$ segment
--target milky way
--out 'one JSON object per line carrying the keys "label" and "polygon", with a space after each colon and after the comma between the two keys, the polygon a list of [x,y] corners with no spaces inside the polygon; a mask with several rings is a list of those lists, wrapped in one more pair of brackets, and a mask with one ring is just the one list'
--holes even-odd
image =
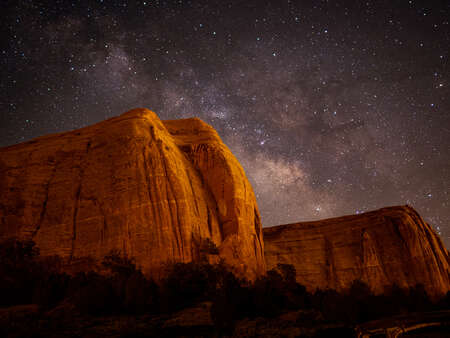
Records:
{"label": "milky way", "polygon": [[444,1],[299,1],[106,1],[2,1],[1,27],[0,147],[20,142],[45,134],[79,128],[122,113],[134,107],[148,107],[164,119],[198,116],[213,126],[240,161],[254,187],[265,226],[358,213],[390,205],[413,205],[433,226],[450,247],[450,87],[449,55],[450,45],[450,5]]}

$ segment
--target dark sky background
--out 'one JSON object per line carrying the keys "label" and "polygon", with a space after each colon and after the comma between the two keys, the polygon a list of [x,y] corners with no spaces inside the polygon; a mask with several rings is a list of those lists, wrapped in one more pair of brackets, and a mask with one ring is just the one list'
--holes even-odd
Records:
{"label": "dark sky background", "polygon": [[109,1],[1,1],[0,146],[12,145],[45,134],[79,128],[122,113],[134,107],[146,107],[155,111],[163,120],[196,116],[213,125],[244,167],[256,193],[265,226],[358,213],[386,206],[410,204],[430,222],[450,248],[450,24],[450,1]]}

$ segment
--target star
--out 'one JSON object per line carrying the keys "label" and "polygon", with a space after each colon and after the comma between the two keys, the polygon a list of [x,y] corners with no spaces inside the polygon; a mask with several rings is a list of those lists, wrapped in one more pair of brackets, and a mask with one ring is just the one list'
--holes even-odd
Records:
{"label": "star", "polygon": [[450,8],[437,2],[430,2],[425,10],[413,2],[385,2],[375,12],[370,4],[350,9],[346,1],[339,0],[321,5],[297,1],[285,3],[254,1],[245,4],[232,0],[221,5],[207,0],[166,2],[146,0],[138,3],[104,1],[82,2],[37,2],[32,5],[19,1],[3,8],[1,61],[0,98],[4,108],[0,117],[0,146],[6,146],[47,134],[72,130],[118,115],[134,107],[146,107],[154,111],[163,119],[198,117],[211,125],[241,164],[257,197],[263,225],[273,225],[357,213],[396,204],[403,205],[408,201],[436,230],[439,225],[446,246],[450,247],[450,197],[445,188],[450,185],[448,166],[450,162],[450,103],[448,99],[448,45]]}

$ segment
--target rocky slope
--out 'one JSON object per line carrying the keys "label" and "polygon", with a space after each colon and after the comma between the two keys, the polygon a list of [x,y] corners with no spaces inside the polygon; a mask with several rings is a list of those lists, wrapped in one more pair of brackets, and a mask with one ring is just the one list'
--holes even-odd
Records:
{"label": "rocky slope", "polygon": [[395,283],[403,287],[414,286],[418,283],[422,283],[428,292],[433,295],[445,293],[450,290],[450,256],[438,236],[411,206],[385,208],[359,215],[347,216],[313,222],[300,223],[264,228],[265,255],[268,270],[280,263],[293,264],[297,272],[297,280],[311,290],[318,288],[324,289],[328,288],[342,290],[350,286],[353,280],[359,279],[365,282],[377,293],[382,292],[386,286]]}
{"label": "rocky slope", "polygon": [[166,262],[179,261],[185,262],[202,258],[212,261],[222,258],[235,269],[236,273],[252,278],[265,273],[261,224],[254,194],[242,168],[212,127],[198,119],[162,122],[154,113],[146,109],[136,109],[122,115],[79,130],[41,137],[28,142],[0,149],[0,238],[16,237],[34,240],[38,245],[42,255],[59,255],[73,265],[89,257],[97,261],[113,250],[119,250],[124,254],[135,259],[137,264],[144,272],[158,275]]}

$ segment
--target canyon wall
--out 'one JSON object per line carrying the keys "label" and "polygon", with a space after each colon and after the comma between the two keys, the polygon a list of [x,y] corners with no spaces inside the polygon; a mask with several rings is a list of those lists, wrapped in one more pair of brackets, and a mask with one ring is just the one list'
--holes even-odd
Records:
{"label": "canyon wall", "polygon": [[145,273],[158,276],[166,263],[208,259],[211,263],[223,258],[237,274],[253,279],[265,273],[261,224],[254,194],[242,168],[213,128],[198,119],[191,119],[163,122],[152,112],[146,109],[136,109],[122,115],[79,130],[40,137],[31,141],[0,149],[0,239],[12,237],[35,240],[43,256],[59,255],[69,264],[75,265],[89,258],[97,262],[114,249],[133,259]]}
{"label": "canyon wall", "polygon": [[12,237],[35,240],[43,256],[59,255],[68,266],[86,270],[88,263],[95,266],[113,250],[134,259],[143,272],[159,278],[166,263],[206,260],[213,263],[223,259],[239,277],[254,279],[279,263],[293,264],[297,272],[297,280],[311,291],[317,288],[342,290],[358,279],[364,281],[378,294],[393,283],[407,287],[422,283],[430,294],[440,294],[450,290],[450,257],[440,239],[426,222],[409,206],[385,208],[363,214],[316,221],[262,228],[255,196],[242,167],[211,126],[196,118],[180,120],[161,121],[154,113],[146,109],[136,109],[122,115],[79,130],[45,136],[20,144],[0,149],[0,240]]}
{"label": "canyon wall", "polygon": [[443,294],[450,290],[450,261],[449,254],[439,237],[413,208],[406,206],[386,208],[358,215],[347,216],[317,221],[276,226],[264,229],[265,255],[268,270],[280,263],[291,264],[296,268],[298,282],[304,285],[311,291],[317,288],[342,290],[350,286],[353,281],[358,279],[368,284],[374,292],[381,293],[388,286],[394,283],[402,287],[413,287],[420,282],[431,295]]}

